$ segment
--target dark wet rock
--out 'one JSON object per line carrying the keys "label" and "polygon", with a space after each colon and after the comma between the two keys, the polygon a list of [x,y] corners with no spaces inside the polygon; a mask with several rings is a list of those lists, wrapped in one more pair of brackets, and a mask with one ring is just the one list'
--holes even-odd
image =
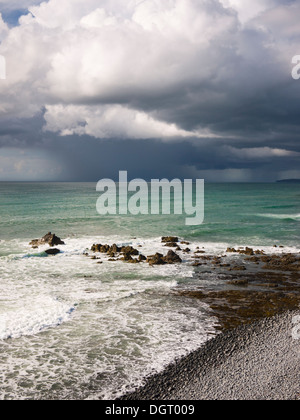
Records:
{"label": "dark wet rock", "polygon": [[249,282],[247,278],[239,278],[241,279],[236,279],[229,281],[228,280],[228,284],[238,286],[244,286],[249,284]]}
{"label": "dark wet rock", "polygon": [[244,266],[238,266],[236,265],[234,266],[230,268],[229,267],[229,271],[246,271],[246,267]]}
{"label": "dark wet rock", "polygon": [[140,262],[138,259],[132,258],[128,260],[127,263],[134,264],[139,264]]}
{"label": "dark wet rock", "polygon": [[176,248],[178,247],[178,244],[175,242],[168,242],[163,246],[167,247],[171,247]]}
{"label": "dark wet rock", "polygon": [[204,263],[196,262],[191,265],[194,267],[198,267],[204,265],[202,264],[206,264]]}
{"label": "dark wet rock", "polygon": [[51,247],[57,246],[60,245],[65,245],[65,243],[58,237],[50,232],[40,239],[35,239],[31,241],[29,245],[30,245],[35,249],[46,244],[47,244]]}
{"label": "dark wet rock", "polygon": [[138,258],[140,262],[145,261],[148,259],[143,255],[141,253]]}
{"label": "dark wet rock", "polygon": [[166,256],[164,256],[161,254],[159,253],[154,254],[156,255],[149,256],[147,259],[147,263],[148,261],[149,265],[161,265],[170,264],[181,263],[182,261],[178,254],[177,255],[174,251],[170,250]]}
{"label": "dark wet rock", "polygon": [[266,263],[263,267],[263,269],[268,270],[277,270],[287,272],[291,272],[295,271],[296,272],[300,271],[300,260],[299,256],[292,254],[284,254],[280,255],[275,255],[267,257],[262,257],[262,261]]}
{"label": "dark wet rock", "polygon": [[139,255],[139,251],[136,249],[130,246],[125,246],[127,247],[122,247],[120,251],[121,253],[133,256]]}
{"label": "dark wet rock", "polygon": [[251,256],[254,255],[254,250],[251,248],[246,247],[246,249],[244,250],[240,250],[238,251],[240,255],[241,254],[247,255]]}
{"label": "dark wet rock", "polygon": [[115,244],[113,244],[110,248],[110,252],[116,254],[121,252],[121,248],[119,247]]}
{"label": "dark wet rock", "polygon": [[150,266],[155,265],[162,265],[166,264],[166,263],[162,254],[158,253],[157,253],[154,255],[148,256],[147,260],[146,260],[149,264]]}
{"label": "dark wet rock", "polygon": [[168,236],[170,237],[162,237],[162,242],[165,243],[174,243],[172,242],[178,243],[179,241],[178,237]]}
{"label": "dark wet rock", "polygon": [[[229,253],[235,253],[242,254],[246,255],[251,256],[255,254],[254,250],[252,248],[246,247],[244,250],[243,248],[239,249],[232,248],[228,247],[226,252]],[[259,251],[259,250],[255,252],[261,253],[263,251]]]}
{"label": "dark wet rock", "polygon": [[92,252],[104,253],[108,254],[108,256],[114,257],[115,255],[120,253],[130,255],[139,255],[139,251],[134,248],[130,246],[118,247],[115,243],[111,246],[107,244],[104,245],[100,244],[94,244],[91,249]]}
{"label": "dark wet rock", "polygon": [[123,255],[124,256],[120,258],[120,260],[128,262],[133,260],[131,259],[133,259],[131,255],[129,254],[124,253]]}
{"label": "dark wet rock", "polygon": [[234,248],[232,248],[228,247],[226,251],[228,253],[237,253],[238,251]]}
{"label": "dark wet rock", "polygon": [[55,249],[50,249],[45,251],[46,254],[54,256],[60,253],[61,251],[59,249],[53,248]]}
{"label": "dark wet rock", "polygon": [[166,256],[164,257],[164,261],[168,264],[170,264],[181,263],[182,261],[178,254],[177,254],[171,250],[170,250]]}
{"label": "dark wet rock", "polygon": [[263,255],[266,253],[262,250],[255,250],[254,254],[255,252],[255,255]]}
{"label": "dark wet rock", "polygon": [[94,252],[105,253],[108,252],[104,250],[106,249],[104,249],[102,244],[95,244],[91,247],[91,251]]}

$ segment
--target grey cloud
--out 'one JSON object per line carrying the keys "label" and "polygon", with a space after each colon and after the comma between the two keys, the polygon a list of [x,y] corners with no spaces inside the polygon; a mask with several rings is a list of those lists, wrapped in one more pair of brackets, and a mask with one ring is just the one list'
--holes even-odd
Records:
{"label": "grey cloud", "polygon": [[[150,0],[139,5],[134,0],[127,3],[89,0],[74,3],[67,23],[64,12],[71,0],[62,0],[60,9],[55,8],[57,0],[50,0],[48,5],[31,9],[36,17],[26,16],[18,28],[11,29],[0,48],[0,52],[6,53],[9,66],[13,69],[10,79],[0,89],[4,112],[0,110],[0,147],[34,147],[61,158],[65,164],[62,177],[77,180],[96,180],[101,177],[113,177],[121,169],[132,170],[133,176],[154,177],[172,177],[207,174],[211,171],[236,171],[251,180],[274,180],[284,172],[299,170],[299,115],[300,83],[291,78],[291,57],[299,52],[300,31],[296,18],[300,11],[299,1],[267,0],[253,3],[253,10],[249,1],[244,2],[243,17],[240,23],[241,10],[225,9],[219,1],[174,0],[162,3]],[[24,66],[23,72],[17,70],[20,58]],[[260,12],[256,17],[252,14],[256,6]],[[223,0],[223,4],[235,4],[230,0]],[[30,50],[31,62],[26,62]]]}

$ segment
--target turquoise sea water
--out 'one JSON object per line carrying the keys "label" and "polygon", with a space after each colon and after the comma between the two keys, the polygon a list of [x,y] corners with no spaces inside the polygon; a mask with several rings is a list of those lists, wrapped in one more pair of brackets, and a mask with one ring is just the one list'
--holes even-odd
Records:
{"label": "turquoise sea water", "polygon": [[[212,254],[223,255],[228,246],[253,246],[274,252],[273,244],[285,246],[284,251],[299,252],[300,216],[300,186],[296,184],[205,184],[205,222],[201,226],[185,227],[185,216],[99,216],[96,211],[96,201],[99,196],[94,183],[0,183],[0,399],[49,398],[113,398],[137,384],[147,375],[162,368],[175,359],[198,347],[215,332],[216,321],[211,315],[209,308],[200,302],[178,296],[171,292],[178,287],[210,287],[216,284],[223,286],[215,273],[206,273],[199,279],[191,265],[191,255],[180,253],[184,264],[150,268],[148,264],[134,265],[108,261],[101,255],[102,265],[82,255],[93,243],[128,244],[140,248],[143,254],[150,255],[154,252],[166,252],[160,241],[161,236],[174,235],[189,241],[192,251],[199,247]],[[66,243],[57,257],[45,257],[44,248],[33,250],[28,244],[30,240],[41,237],[49,231],[58,234]]]}
{"label": "turquoise sea water", "polygon": [[184,222],[185,216],[126,216],[100,217],[96,211],[96,201],[99,196],[93,183],[0,183],[0,225],[1,239],[28,239],[35,236],[39,237],[44,230],[55,230],[63,236],[76,235],[74,236],[99,234],[110,235],[121,234],[148,237],[159,236],[162,232],[181,235],[190,239],[194,238],[205,241],[246,243],[244,242],[266,245],[273,244],[274,241],[283,241],[287,244],[292,245],[297,244],[299,238],[298,225],[300,218],[300,189],[299,184],[205,184],[205,223],[198,227],[186,227]]}

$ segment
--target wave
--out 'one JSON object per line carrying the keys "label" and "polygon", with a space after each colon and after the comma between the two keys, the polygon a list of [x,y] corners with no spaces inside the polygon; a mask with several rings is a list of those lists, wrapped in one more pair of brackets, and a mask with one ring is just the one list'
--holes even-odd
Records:
{"label": "wave", "polygon": [[277,214],[267,213],[265,214],[257,214],[258,217],[261,217],[274,219],[285,220],[300,221],[300,214]]}
{"label": "wave", "polygon": [[0,340],[15,339],[24,336],[35,335],[47,329],[56,327],[69,320],[75,310],[75,306],[71,306],[65,303],[60,302],[56,299],[47,296],[41,297],[32,300],[28,298],[21,302],[18,308],[6,308],[4,313],[0,314]]}

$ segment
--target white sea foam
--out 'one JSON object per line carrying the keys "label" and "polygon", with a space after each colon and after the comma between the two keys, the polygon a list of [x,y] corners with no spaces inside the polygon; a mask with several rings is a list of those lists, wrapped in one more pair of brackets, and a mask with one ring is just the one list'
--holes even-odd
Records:
{"label": "white sea foam", "polygon": [[5,340],[10,338],[15,339],[25,336],[38,334],[46,329],[55,327],[60,325],[64,322],[69,321],[75,308],[75,307],[66,304],[47,296],[40,296],[37,298],[26,297],[24,300],[18,301],[14,307],[10,306],[7,307],[5,312],[3,314],[3,307],[0,316],[0,340]]}
{"label": "white sea foam", "polygon": [[[93,243],[131,245],[147,256],[158,252],[165,254],[170,250],[161,243],[161,238],[100,237],[64,238],[66,245],[59,247],[62,253],[54,257],[39,258],[28,246],[28,242],[18,243],[17,252],[1,258],[0,307],[0,339],[0,357],[2,386],[0,399],[5,398],[113,398],[141,383],[145,376],[161,369],[175,359],[197,348],[214,334],[216,322],[208,307],[199,301],[174,295],[172,291],[177,285],[195,285],[194,270],[191,264],[195,250],[205,251],[207,255],[224,255],[228,246],[239,248],[239,244],[192,241],[189,245],[181,244],[181,248],[191,248],[191,253],[179,252],[184,264],[149,267],[147,263],[131,265],[120,262],[109,262],[106,254],[96,254],[103,264],[84,256],[84,252],[94,255],[90,250]],[[256,247],[254,243],[241,244],[271,252],[293,252],[293,248]],[[206,275],[200,286],[213,284],[216,275],[212,273]],[[48,247],[38,249],[38,254]],[[89,391],[89,387],[94,387],[94,391]]]}
{"label": "white sea foam", "polygon": [[277,219],[282,220],[289,220],[300,221],[300,214],[280,214],[267,213],[263,214],[257,214],[257,216],[265,218]]}
{"label": "white sea foam", "polygon": [[145,375],[161,369],[176,358],[196,348],[215,332],[215,321],[203,304],[188,300],[182,303],[185,298],[172,295],[171,291],[181,281],[189,281],[193,275],[193,269],[189,263],[189,255],[180,251],[184,264],[150,267],[147,263],[134,265],[121,262],[110,262],[105,254],[97,254],[103,264],[82,255],[86,250],[92,256],[90,249],[93,243],[131,245],[147,256],[157,252],[166,254],[168,250],[161,242],[161,238],[100,237],[96,238],[87,237],[79,238],[64,238],[66,245],[58,247],[63,251],[55,257],[39,258],[38,254],[48,247],[32,252],[27,242],[19,243],[17,253],[1,257],[0,314],[5,315],[0,318],[0,363],[3,368],[1,376],[4,384],[0,393],[0,398],[85,398],[93,397],[94,393],[88,392],[87,384],[94,384],[101,393],[96,392],[98,398],[112,398],[140,382]]}

